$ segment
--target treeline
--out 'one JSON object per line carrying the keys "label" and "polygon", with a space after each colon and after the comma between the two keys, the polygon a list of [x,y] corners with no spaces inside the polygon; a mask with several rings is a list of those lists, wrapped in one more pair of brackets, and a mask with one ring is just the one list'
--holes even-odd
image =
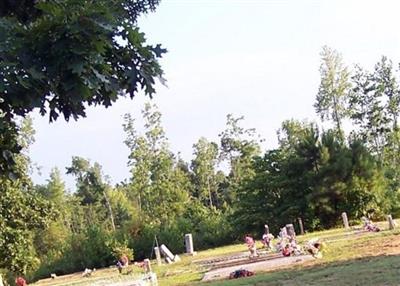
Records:
{"label": "treeline", "polygon": [[[336,226],[343,211],[347,212],[350,218],[357,219],[366,214],[378,219],[389,213],[395,216],[400,215],[399,198],[400,170],[400,136],[397,122],[400,105],[400,91],[392,63],[383,57],[370,72],[357,67],[350,69],[344,65],[340,56],[336,51],[324,47],[322,54],[321,81],[315,104],[317,114],[329,124],[319,125],[315,123],[291,119],[284,122],[278,132],[278,146],[272,150],[262,151],[260,138],[255,130],[242,128],[243,117],[227,116],[226,128],[219,135],[219,142],[213,142],[201,137],[193,146],[193,160],[187,162],[171,151],[161,120],[161,114],[154,105],[147,104],[142,113],[145,128],[140,128],[129,113],[124,117],[125,143],[130,151],[128,162],[131,177],[112,187],[99,165],[81,157],[74,157],[65,172],[76,178],[76,190],[72,193],[67,192],[59,169],[53,169],[46,184],[35,186],[29,177],[30,162],[27,153],[22,152],[17,159],[18,173],[16,177],[0,176],[0,219],[0,267],[14,273],[28,273],[32,279],[47,277],[52,273],[63,274],[88,268],[107,266],[114,263],[120,253],[129,254],[131,258],[140,259],[151,256],[156,235],[159,243],[165,243],[174,252],[184,252],[183,238],[185,233],[192,233],[196,250],[232,243],[241,239],[246,232],[260,236],[266,222],[274,232],[285,223],[295,223],[300,217],[308,231]],[[20,124],[19,142],[27,149],[34,137],[31,122],[25,120]],[[343,126],[351,123],[351,130],[345,130]]]}

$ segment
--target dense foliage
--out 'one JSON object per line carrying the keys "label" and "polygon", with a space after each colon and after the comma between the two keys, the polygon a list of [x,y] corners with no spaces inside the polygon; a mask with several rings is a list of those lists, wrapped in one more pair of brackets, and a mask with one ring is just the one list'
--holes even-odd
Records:
{"label": "dense foliage", "polygon": [[[153,97],[156,78],[163,82],[163,72],[158,61],[166,51],[159,45],[148,45],[137,24],[138,16],[155,10],[160,0],[100,0],[92,1],[70,0],[5,0],[0,2],[0,234],[0,267],[18,273],[25,273],[51,265],[51,269],[58,265],[61,272],[75,271],[84,265],[105,265],[114,259],[108,250],[124,247],[107,230],[97,224],[103,219],[112,230],[116,228],[111,208],[111,199],[118,200],[108,195],[111,188],[100,178],[100,165],[88,166],[84,159],[76,158],[68,172],[76,176],[79,196],[66,194],[59,172],[55,169],[47,186],[34,187],[29,177],[30,161],[25,152],[29,144],[26,140],[30,135],[19,122],[35,109],[53,121],[61,115],[66,119],[84,117],[86,107],[90,105],[110,106],[121,96],[129,95],[132,99],[141,89],[148,96]],[[82,244],[83,239],[89,239],[88,243]]]}
{"label": "dense foliage", "polygon": [[[400,105],[400,90],[391,61],[384,57],[376,65],[373,71],[346,68],[339,53],[328,48],[322,50],[321,81],[314,106],[325,125],[292,119],[283,122],[278,132],[278,147],[262,151],[260,138],[255,130],[242,128],[243,117],[227,116],[226,128],[219,135],[219,142],[212,142],[202,136],[193,146],[193,159],[187,162],[171,151],[160,113],[155,105],[147,104],[142,113],[144,126],[139,126],[131,114],[125,115],[123,125],[126,136],[124,142],[129,150],[128,162],[130,177],[114,186],[109,183],[99,164],[80,157],[73,157],[65,172],[76,179],[75,191],[67,192],[62,177],[62,170],[53,169],[46,184],[33,186],[28,170],[32,167],[27,151],[34,138],[34,132],[29,119],[18,122],[18,116],[24,117],[36,107],[53,121],[61,114],[67,119],[85,116],[85,106],[92,104],[110,105],[123,93],[129,93],[132,98],[140,88],[151,96],[154,92],[154,78],[163,75],[157,60],[164,51],[160,46],[146,46],[144,38],[136,25],[136,19],[142,13],[153,10],[159,1],[153,0],[134,1],[122,0],[84,1],[70,0],[64,1],[7,1],[0,4],[0,182],[0,270],[15,274],[23,273],[32,279],[48,277],[50,273],[64,274],[88,268],[109,266],[123,254],[136,259],[151,257],[156,242],[166,244],[174,252],[182,252],[184,234],[192,232],[196,249],[209,248],[239,240],[247,231],[259,237],[266,222],[274,233],[283,225],[302,219],[306,230],[324,229],[340,224],[340,215],[344,210],[353,221],[365,215],[380,218],[387,214],[400,215],[400,136],[398,124]],[[345,130],[345,121],[352,124],[353,130]]]}
{"label": "dense foliage", "polygon": [[[220,142],[211,142],[202,137],[193,146],[193,159],[189,164],[170,150],[167,136],[161,122],[161,114],[155,105],[147,104],[142,113],[144,126],[140,126],[130,113],[125,116],[123,126],[126,133],[125,143],[130,151],[128,162],[131,172],[131,177],[115,186],[110,185],[99,164],[80,157],[73,157],[70,166],[66,168],[66,174],[74,176],[76,180],[75,192],[67,193],[59,170],[53,169],[47,184],[36,186],[32,193],[37,199],[57,206],[57,218],[43,228],[43,222],[24,234],[31,243],[17,254],[34,259],[34,263],[24,264],[19,261],[13,262],[19,269],[1,265],[13,271],[25,271],[33,278],[48,277],[49,273],[63,274],[81,270],[87,267],[101,267],[113,264],[122,253],[128,253],[131,258],[140,259],[152,256],[155,242],[167,244],[173,252],[184,252],[183,238],[186,233],[192,233],[196,249],[213,247],[239,240],[248,232],[260,237],[264,224],[268,223],[273,233],[288,222],[297,225],[297,219],[301,218],[307,231],[328,228],[340,224],[340,215],[344,210],[353,221],[365,215],[380,218],[389,213],[399,215],[399,193],[395,157],[391,154],[397,147],[393,129],[386,132],[388,142],[379,153],[361,128],[345,136],[345,132],[336,130],[342,125],[333,122],[334,129],[323,129],[315,123],[292,120],[284,121],[278,132],[279,145],[274,149],[261,152],[260,140],[255,130],[242,128],[243,117],[227,116],[226,129],[220,133]],[[353,82],[349,91],[358,93],[358,86]],[[41,204],[35,201],[36,210],[40,212]],[[28,156],[24,159],[25,168],[29,163]],[[3,253],[4,257],[12,257],[11,253]],[[29,128],[20,128],[29,134]],[[7,186],[9,193],[14,189]],[[13,246],[19,248],[17,241]]]}
{"label": "dense foliage", "polygon": [[155,78],[162,79],[163,72],[157,60],[167,51],[159,45],[147,45],[145,37],[137,25],[137,19],[141,14],[154,10],[160,0],[100,0],[92,1],[70,0],[28,0],[24,1],[4,0],[0,5],[0,134],[4,134],[0,139],[0,169],[11,169],[13,154],[17,154],[20,148],[11,138],[16,131],[15,116],[25,116],[34,109],[38,109],[42,115],[48,114],[50,121],[56,120],[61,113],[67,121],[71,118],[77,119],[85,116],[85,108],[89,105],[111,106],[119,97],[128,94],[132,98],[141,90],[151,97],[154,93]]}

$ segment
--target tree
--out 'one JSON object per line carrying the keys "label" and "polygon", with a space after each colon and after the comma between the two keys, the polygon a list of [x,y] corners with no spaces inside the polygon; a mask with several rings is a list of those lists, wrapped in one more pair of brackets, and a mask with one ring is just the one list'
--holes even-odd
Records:
{"label": "tree", "polygon": [[109,106],[125,91],[133,97],[141,86],[150,97],[154,92],[154,78],[162,76],[162,71],[157,60],[166,51],[158,45],[154,47],[145,45],[145,38],[137,26],[137,19],[139,15],[155,9],[159,0],[116,0],[82,1],[75,0],[59,1],[25,1],[18,5],[11,5],[14,1],[9,0],[1,12],[0,39],[0,74],[1,78],[0,87],[2,101],[0,108],[8,119],[14,115],[24,116],[34,108],[39,108],[43,115],[49,110],[49,117],[51,121],[56,119],[61,112],[67,121],[70,117],[77,118],[85,115],[85,105],[99,104]]}
{"label": "tree", "polygon": [[61,177],[61,173],[57,167],[56,167],[52,169],[50,173],[50,177],[47,181],[47,185],[46,185],[39,189],[39,191],[43,197],[50,201],[54,202],[58,207],[62,207],[65,200],[66,193],[65,184]]}
{"label": "tree", "polygon": [[375,66],[375,70],[373,76],[375,82],[376,88],[378,93],[382,94],[385,98],[385,107],[388,117],[390,118],[392,130],[398,130],[398,118],[400,110],[400,90],[394,73],[393,64],[387,57],[383,56],[379,62]]}
{"label": "tree", "polygon": [[358,128],[358,133],[365,142],[374,155],[378,156],[380,164],[385,167],[385,175],[390,188],[394,195],[398,191],[400,184],[400,173],[397,168],[400,162],[400,134],[398,126],[398,116],[400,109],[400,92],[399,85],[396,78],[392,62],[383,56],[375,66],[373,71],[369,72],[358,67],[356,72],[353,77],[354,87],[350,97],[350,102],[351,118],[353,122]]}
{"label": "tree", "polygon": [[129,114],[125,116],[124,130],[127,134],[126,144],[130,150],[129,160],[128,164],[131,168],[131,176],[128,192],[128,197],[133,200],[137,200],[139,208],[143,215],[143,220],[158,224],[165,224],[172,221],[183,213],[184,205],[189,200],[188,193],[188,189],[189,179],[187,175],[181,168],[179,162],[168,148],[168,141],[161,123],[161,114],[155,105],[146,104],[142,114],[144,121],[144,134],[140,134],[136,131],[134,119]]}
{"label": "tree", "polygon": [[347,112],[346,108],[347,97],[350,86],[349,77],[349,73],[342,61],[340,54],[336,51],[324,46],[321,55],[322,59],[322,63],[320,68],[321,80],[318,93],[316,97],[316,102],[314,105],[316,111],[320,116],[322,120],[328,119],[333,121],[339,134],[343,139],[342,121],[346,116]]}
{"label": "tree", "polygon": [[11,180],[2,173],[0,177],[0,268],[4,268],[17,273],[25,273],[36,266],[38,262],[34,248],[33,239],[35,231],[46,229],[51,221],[57,218],[58,214],[52,203],[44,199],[36,193],[33,189],[31,180],[28,175],[30,162],[27,156],[27,150],[29,146],[33,141],[34,130],[32,128],[30,119],[26,119],[17,127],[22,131],[15,139],[20,146],[25,148],[14,158],[15,169],[14,170],[16,177]]}
{"label": "tree", "polygon": [[227,118],[226,129],[221,133],[219,135],[221,143],[220,159],[222,161],[226,161],[229,165],[230,170],[229,171],[226,194],[226,200],[230,202],[235,201],[236,192],[241,181],[245,180],[253,175],[252,164],[252,158],[260,154],[260,149],[259,142],[262,141],[257,136],[255,129],[246,129],[240,125],[241,121],[244,120],[244,116],[236,118],[231,114],[227,114]]}
{"label": "tree", "polygon": [[[397,126],[397,116],[394,91],[397,88],[393,84],[393,79],[391,74],[386,71],[393,69],[384,57],[381,62],[376,65],[374,72],[368,72],[358,67],[353,77],[354,87],[350,96],[349,106],[350,112],[350,117],[355,125],[358,126],[359,132],[365,142],[367,143],[371,150],[383,160],[383,152],[388,140],[388,135],[391,130],[390,122],[392,116],[393,122],[393,126]],[[388,114],[391,109],[391,115]]]}
{"label": "tree", "polygon": [[45,185],[35,186],[36,192],[41,195],[42,198],[56,207],[59,214],[58,218],[49,223],[48,227],[45,229],[40,229],[35,231],[34,240],[34,245],[35,251],[41,262],[41,266],[48,265],[61,258],[64,250],[66,248],[68,239],[72,233],[71,206],[66,192],[64,180],[63,182],[60,172],[58,168],[53,168],[50,173],[50,176]]}
{"label": "tree", "polygon": [[85,116],[85,110],[88,105],[97,105],[110,106],[121,96],[128,94],[132,99],[142,88],[151,98],[155,91],[154,87],[156,78],[162,79],[163,72],[157,60],[167,51],[159,45],[146,45],[145,35],[140,30],[136,22],[140,15],[154,10],[160,0],[100,0],[94,1],[64,0],[40,1],[28,0],[21,1],[3,0],[0,6],[0,112],[0,134],[8,134],[0,143],[0,168],[7,168],[12,162],[12,154],[18,152],[20,148],[15,144],[7,143],[17,130],[13,122],[16,116],[25,116],[34,109],[39,109],[42,115],[49,114],[50,121],[56,120],[61,113],[67,121],[71,118],[77,119]]}
{"label": "tree", "polygon": [[[114,231],[115,227],[113,212],[109,200],[107,196],[107,189],[109,189],[109,185],[103,181],[101,166],[97,163],[94,163],[92,167],[88,160],[78,157],[73,157],[71,167],[67,167],[67,174],[70,174],[76,177],[77,183],[77,197],[80,198],[82,205],[87,206],[89,211],[91,206],[100,204],[106,206],[110,220],[111,226]],[[93,221],[89,221],[90,224],[93,224]]]}
{"label": "tree", "polygon": [[0,180],[0,189],[1,193],[0,200],[0,229],[1,233],[0,242],[0,268],[4,268],[19,273],[26,273],[28,269],[31,269],[37,265],[36,255],[33,246],[33,231],[37,229],[44,229],[49,225],[50,221],[56,217],[56,213],[52,205],[31,192],[25,191],[23,187],[18,181]]}
{"label": "tree", "polygon": [[255,157],[252,162],[254,175],[241,182],[238,191],[238,200],[232,216],[234,224],[242,231],[253,232],[266,222],[275,230],[289,222],[295,222],[300,216],[308,229],[319,229],[335,226],[341,213],[345,211],[353,217],[358,218],[373,210],[376,215],[380,216],[389,210],[388,194],[385,190],[386,185],[382,171],[374,157],[359,138],[350,136],[348,146],[345,140],[339,136],[334,128],[321,133],[315,124],[290,120],[283,123],[279,133],[279,139],[280,145],[278,149],[267,151],[263,157]]}
{"label": "tree", "polygon": [[216,204],[212,201],[216,199],[218,191],[219,179],[217,175],[218,151],[218,145],[212,142],[208,142],[205,138],[201,137],[197,143],[193,145],[195,158],[192,160],[191,167],[193,173],[195,189],[195,195],[198,199],[204,203],[208,201],[209,208],[211,208]]}
{"label": "tree", "polygon": [[107,193],[107,198],[108,196],[113,211],[116,228],[120,228],[124,226],[124,224],[130,222],[135,219],[135,220],[139,220],[138,210],[134,204],[129,200],[126,194],[126,186],[119,186],[114,189],[109,189]]}
{"label": "tree", "polygon": [[232,216],[233,225],[239,233],[248,232],[252,232],[259,231],[261,226],[267,222],[273,232],[278,231],[280,226],[288,222],[287,218],[281,215],[279,206],[282,203],[281,198],[285,186],[282,182],[282,161],[283,163],[282,153],[279,149],[267,151],[263,157],[256,157],[253,163],[253,168],[255,175],[250,179],[245,180],[241,182],[238,192],[238,203],[235,207]]}

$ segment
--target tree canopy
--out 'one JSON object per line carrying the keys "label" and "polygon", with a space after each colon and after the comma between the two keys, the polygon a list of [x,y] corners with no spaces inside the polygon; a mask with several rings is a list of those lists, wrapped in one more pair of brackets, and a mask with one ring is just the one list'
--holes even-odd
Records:
{"label": "tree canopy", "polygon": [[19,132],[13,121],[16,116],[25,116],[34,109],[38,109],[42,115],[48,114],[49,120],[54,122],[61,114],[66,119],[84,117],[87,106],[96,105],[110,106],[121,96],[127,94],[132,98],[141,90],[151,98],[155,91],[155,79],[162,79],[163,72],[158,60],[167,51],[159,45],[147,45],[145,35],[140,31],[137,22],[139,16],[155,9],[160,0],[100,0],[92,1],[70,0],[27,0],[23,1],[5,0],[0,3],[0,129],[1,136],[0,168],[5,169],[13,163],[11,155],[21,150],[14,142],[12,133]]}
{"label": "tree canopy", "polygon": [[146,45],[144,34],[140,32],[137,22],[138,15],[154,10],[159,1],[153,0],[132,1],[128,0],[107,0],[85,1],[74,0],[52,1],[23,1],[19,3],[9,0],[3,4],[0,21],[0,91],[3,101],[0,106],[7,118],[17,115],[25,115],[35,108],[39,108],[42,114],[49,112],[50,121],[55,120],[61,113],[67,121],[72,117],[76,119],[85,115],[85,105],[99,105],[110,106],[120,95],[127,93],[132,97],[142,88],[149,96],[153,96],[155,79],[162,76],[162,70],[157,60],[166,51],[159,45]]}

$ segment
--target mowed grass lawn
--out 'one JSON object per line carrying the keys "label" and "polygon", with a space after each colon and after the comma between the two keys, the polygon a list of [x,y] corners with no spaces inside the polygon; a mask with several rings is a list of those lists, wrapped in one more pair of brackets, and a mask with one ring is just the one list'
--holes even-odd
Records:
{"label": "mowed grass lawn", "polygon": [[[246,247],[243,243],[199,252],[196,257],[181,256],[182,261],[176,264],[157,266],[153,264],[153,269],[157,274],[160,286],[181,285],[198,285],[202,286],[215,285],[297,285],[360,285],[364,286],[375,285],[400,285],[400,230],[389,231],[387,230],[377,233],[348,234],[344,229],[336,229],[315,233],[297,237],[301,243],[313,237],[323,238],[328,244],[323,258],[314,260],[301,265],[291,266],[271,271],[257,271],[255,276],[245,278],[207,282],[200,282],[201,278],[207,270],[193,262],[197,260],[206,259],[246,251]],[[76,278],[60,277],[52,281],[49,279],[33,284],[38,285],[91,285],[100,279],[104,278],[111,282],[131,279],[129,275],[118,275],[116,269],[105,269],[97,271],[91,278],[82,278],[79,273],[72,275]],[[134,271],[137,275],[141,270],[134,266]]]}
{"label": "mowed grass lawn", "polygon": [[360,285],[364,286],[375,285],[400,285],[400,235],[398,231],[386,231],[378,233],[370,233],[363,235],[349,237],[330,242],[323,259],[317,260],[295,267],[277,271],[263,273],[259,273],[252,277],[230,280],[218,281],[210,283],[199,283],[195,285],[231,286],[238,285],[255,285],[259,286],[288,285]]}

